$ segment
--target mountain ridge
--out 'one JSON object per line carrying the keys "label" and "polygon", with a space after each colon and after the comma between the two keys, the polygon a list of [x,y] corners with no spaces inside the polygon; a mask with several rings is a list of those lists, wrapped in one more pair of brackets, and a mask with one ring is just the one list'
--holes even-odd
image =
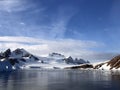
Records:
{"label": "mountain ridge", "polygon": [[63,55],[58,53],[53,53],[49,54],[49,57],[39,57],[34,55],[30,53],[24,49],[16,48],[18,49],[16,49],[13,51],[10,50],[12,49],[8,49],[5,51],[0,53],[0,71],[3,70],[22,69],[26,68],[35,67],[37,68],[38,66],[39,68],[48,67],[53,68],[54,66],[54,68],[59,66],[59,69],[62,65],[64,66],[77,65],[86,63],[90,63],[89,62],[84,60],[85,59],[73,59],[71,56],[67,58]]}

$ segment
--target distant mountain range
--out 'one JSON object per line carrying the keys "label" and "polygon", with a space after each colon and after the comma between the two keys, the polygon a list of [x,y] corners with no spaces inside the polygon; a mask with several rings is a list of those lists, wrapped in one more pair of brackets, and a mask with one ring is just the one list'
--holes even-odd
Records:
{"label": "distant mountain range", "polygon": [[19,48],[13,51],[10,50],[12,49],[8,49],[5,51],[0,53],[0,71],[8,71],[22,69],[88,69],[88,68],[92,69],[109,70],[120,70],[120,55],[119,55],[108,61],[103,62],[94,64],[91,64],[90,62],[83,59],[79,59],[77,58],[73,59],[72,56],[66,57],[64,57],[66,56],[58,53],[52,53],[50,54],[46,57],[44,57],[36,56],[30,53],[24,49],[19,49]]}
{"label": "distant mountain range", "polygon": [[12,51],[9,49],[8,48],[5,52],[1,52],[0,55],[0,71],[5,71],[3,70],[7,71],[12,70],[23,69],[38,68],[45,69],[43,68],[48,69],[46,68],[53,69],[57,69],[62,68],[69,67],[82,64],[91,63],[88,61],[83,60],[85,59],[79,59],[77,58],[73,59],[70,55],[67,59],[64,55],[57,53],[52,53],[48,55],[50,56],[46,57],[39,57],[34,55],[30,53],[24,49],[19,49],[19,48],[17,49],[13,51]]}
{"label": "distant mountain range", "polygon": [[77,66],[68,67],[66,68],[73,69],[78,69],[85,68],[83,69],[89,68],[94,69],[98,70],[96,69],[103,70],[120,70],[120,55],[114,57],[110,60],[98,63],[90,64],[84,64]]}

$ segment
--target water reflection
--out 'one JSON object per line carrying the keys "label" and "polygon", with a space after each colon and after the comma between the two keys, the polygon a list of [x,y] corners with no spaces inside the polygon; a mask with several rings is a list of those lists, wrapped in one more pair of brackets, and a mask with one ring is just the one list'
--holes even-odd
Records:
{"label": "water reflection", "polygon": [[12,73],[10,72],[0,72],[0,88],[2,86],[3,87],[7,87],[8,82],[10,74]]}
{"label": "water reflection", "polygon": [[111,90],[116,89],[114,90],[119,90],[120,86],[120,73],[119,71],[113,72],[115,71],[108,71],[92,70],[94,71],[88,70],[27,70],[25,71],[4,72],[1,72],[0,75],[0,90],[79,90],[103,90],[107,89]]}

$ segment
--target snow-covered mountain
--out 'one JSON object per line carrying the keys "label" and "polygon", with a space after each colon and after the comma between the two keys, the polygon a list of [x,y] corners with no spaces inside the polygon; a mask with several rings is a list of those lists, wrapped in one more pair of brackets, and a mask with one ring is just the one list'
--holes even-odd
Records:
{"label": "snow-covered mountain", "polygon": [[103,62],[96,65],[95,66],[94,68],[96,69],[109,70],[120,70],[120,55],[114,57],[109,61]]}
{"label": "snow-covered mountain", "polygon": [[0,55],[0,71],[5,70],[19,69],[23,67],[26,63],[30,63],[39,61],[39,58],[31,54],[25,50],[23,49],[17,49],[13,51],[12,51],[9,49],[8,48],[5,52],[1,52]]}
{"label": "snow-covered mountain", "polygon": [[5,71],[20,69],[28,69],[33,68],[46,69],[50,68],[51,69],[55,69],[69,67],[81,64],[88,63],[89,63],[89,62],[82,59],[73,59],[71,56],[67,58],[63,55],[58,53],[52,53],[48,55],[50,56],[46,57],[39,57],[32,54],[28,52],[24,49],[19,49],[19,48],[17,49],[13,51],[12,51],[9,49],[8,48],[5,52],[1,52],[0,55],[0,71],[7,70]]}
{"label": "snow-covered mountain", "polygon": [[36,56],[30,53],[24,49],[19,49],[19,48],[17,49],[13,51],[12,51],[9,49],[8,48],[5,52],[1,52],[0,55],[0,71],[9,71],[19,69],[29,69],[33,68],[42,69],[71,69],[88,68],[98,69],[105,70],[120,70],[120,55],[119,55],[108,61],[103,62],[95,64],[90,64],[90,62],[88,61],[83,60],[85,59],[81,59],[75,58],[75,60],[72,56],[66,57],[64,55],[57,53],[52,53],[50,54],[46,57],[44,57]]}
{"label": "snow-covered mountain", "polygon": [[67,64],[81,64],[90,63],[90,62],[83,59],[79,59],[77,58],[73,59],[70,55],[69,57],[64,59]]}

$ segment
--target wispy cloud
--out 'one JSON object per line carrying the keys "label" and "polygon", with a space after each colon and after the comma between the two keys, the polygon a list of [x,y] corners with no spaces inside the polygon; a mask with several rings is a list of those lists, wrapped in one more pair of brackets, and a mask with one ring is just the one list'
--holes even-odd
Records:
{"label": "wispy cloud", "polygon": [[[49,8],[48,6],[44,7],[43,5],[39,4],[36,3],[31,0],[32,1],[26,0],[23,1],[19,0],[1,0],[0,3],[0,30],[1,28],[0,34],[5,35],[28,36],[44,38],[46,38],[46,36],[53,39],[56,38],[64,38],[67,30],[67,26],[69,22],[69,21],[75,13],[76,11],[72,8],[68,6],[64,6],[62,5],[56,8],[55,12],[52,12],[56,14],[52,14],[52,15],[48,13],[48,17],[47,18],[46,12],[47,12],[45,8]],[[26,11],[22,13],[21,11]],[[45,22],[48,20],[49,20],[49,22]]]}
{"label": "wispy cloud", "polygon": [[11,13],[9,12],[19,11],[23,11],[28,9],[34,5],[32,5],[28,4],[28,6],[26,1],[28,0],[0,0],[0,11],[5,11]]}
{"label": "wispy cloud", "polygon": [[103,44],[101,43],[96,42],[92,41],[72,40],[74,39],[62,39],[52,40],[38,39],[27,37],[13,37],[8,36],[4,37],[0,37],[0,50],[4,50],[10,48],[13,50],[17,48],[24,48],[30,52],[36,55],[41,56],[45,56],[52,52],[56,52],[61,53],[67,56],[70,56],[82,58],[90,60],[94,59],[93,60],[93,61],[99,59],[99,60],[101,59],[105,59],[109,58],[114,54],[106,53],[99,53],[95,51],[93,51],[89,48],[97,48],[103,46]]}
{"label": "wispy cloud", "polygon": [[51,37],[56,38],[63,38],[66,31],[66,25],[65,27],[66,24],[64,20],[62,21],[60,21],[52,24],[54,25],[51,26],[51,30],[50,33]]}
{"label": "wispy cloud", "polygon": [[61,38],[65,37],[65,35],[67,32],[68,27],[67,26],[73,15],[74,16],[75,15],[77,11],[76,8],[72,7],[71,8],[68,4],[68,6],[61,6],[58,8],[56,17],[54,18],[52,22],[51,27],[50,35],[55,38]]}
{"label": "wispy cloud", "polygon": [[23,43],[25,42],[30,43],[40,43],[39,38],[38,40],[33,38],[27,37],[21,37],[7,36],[2,36],[4,37],[0,37],[0,42],[10,42]]}

